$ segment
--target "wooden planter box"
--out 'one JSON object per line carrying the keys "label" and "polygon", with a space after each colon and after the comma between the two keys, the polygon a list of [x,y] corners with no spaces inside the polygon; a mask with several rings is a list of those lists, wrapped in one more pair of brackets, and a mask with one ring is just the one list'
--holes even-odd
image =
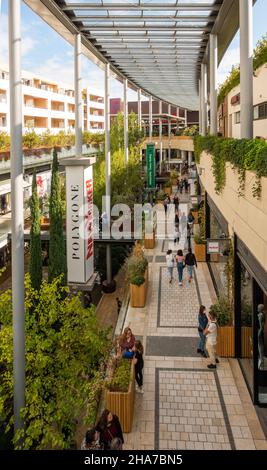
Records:
{"label": "wooden planter box", "polygon": [[165,193],[170,196],[172,192],[172,191],[171,187],[165,187],[164,190]]}
{"label": "wooden planter box", "polygon": [[155,233],[153,233],[153,237],[151,238],[146,238],[145,236],[144,241],[144,248],[147,249],[154,249],[155,247]]}
{"label": "wooden planter box", "polygon": [[195,243],[194,245],[194,249],[195,255],[197,262],[205,262],[206,260],[206,244],[199,244]]}
{"label": "wooden planter box", "polygon": [[133,284],[130,284],[131,302],[131,307],[138,308],[136,307],[142,308],[144,307],[146,303],[146,299],[148,282],[148,270],[146,270],[145,277],[145,281],[141,286],[137,286]]}
{"label": "wooden planter box", "polygon": [[252,328],[252,327],[241,326],[241,354],[242,358],[251,358],[253,353],[253,346],[251,342],[251,339],[253,335]]}
{"label": "wooden planter box", "polygon": [[194,224],[198,224],[198,219],[199,215],[198,211],[191,211],[193,216],[195,220],[194,219]]}
{"label": "wooden planter box", "polygon": [[132,361],[131,374],[131,378],[128,390],[127,392],[112,391],[106,390],[105,393],[106,408],[110,410],[114,414],[118,416],[122,429],[122,431],[126,433],[131,432],[134,412],[135,386],[135,380],[134,365]]}
{"label": "wooden planter box", "polygon": [[217,353],[219,357],[234,357],[235,355],[235,342],[234,327],[232,326],[226,326],[224,327],[219,327],[218,332],[218,334]]}

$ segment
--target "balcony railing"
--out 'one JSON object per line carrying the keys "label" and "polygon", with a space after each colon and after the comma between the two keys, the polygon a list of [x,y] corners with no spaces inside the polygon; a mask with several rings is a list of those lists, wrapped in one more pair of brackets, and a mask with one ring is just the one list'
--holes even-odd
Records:
{"label": "balcony railing", "polygon": [[[53,157],[53,148],[49,149],[33,149],[33,155],[23,155],[23,167],[26,168],[38,166],[47,165],[48,163],[52,163]],[[65,158],[75,157],[75,146],[68,148],[62,148],[58,153],[58,157],[59,161]],[[3,158],[0,162],[0,174],[10,173],[10,159],[5,159]],[[92,155],[97,153],[97,149],[91,145],[82,145],[82,155]],[[37,150],[40,150],[40,154],[36,155]]]}

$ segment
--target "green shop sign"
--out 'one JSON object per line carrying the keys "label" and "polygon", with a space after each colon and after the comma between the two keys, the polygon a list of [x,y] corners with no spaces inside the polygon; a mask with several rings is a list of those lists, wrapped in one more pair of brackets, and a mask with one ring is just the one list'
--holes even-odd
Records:
{"label": "green shop sign", "polygon": [[151,189],[151,188],[155,189],[155,148],[154,144],[147,144],[146,153],[147,176],[147,187]]}

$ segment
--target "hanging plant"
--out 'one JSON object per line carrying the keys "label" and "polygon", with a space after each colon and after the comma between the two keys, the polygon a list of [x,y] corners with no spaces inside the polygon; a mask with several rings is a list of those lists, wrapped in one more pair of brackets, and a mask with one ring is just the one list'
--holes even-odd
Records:
{"label": "hanging plant", "polygon": [[194,140],[196,160],[199,164],[201,153],[204,151],[211,155],[212,161],[212,169],[215,182],[215,190],[218,195],[223,191],[226,183],[226,162],[230,163],[233,169],[238,171],[239,186],[238,191],[238,196],[244,196],[246,179],[246,170],[252,171],[256,173],[256,178],[252,190],[253,197],[260,199],[262,190],[261,177],[267,177],[267,142],[255,139],[234,139],[206,136],[195,136]]}

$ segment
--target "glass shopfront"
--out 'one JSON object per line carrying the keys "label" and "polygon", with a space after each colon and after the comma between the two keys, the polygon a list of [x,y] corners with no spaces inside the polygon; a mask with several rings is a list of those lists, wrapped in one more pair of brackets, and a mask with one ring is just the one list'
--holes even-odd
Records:
{"label": "glass shopfront", "polygon": [[267,304],[266,273],[253,256],[240,240],[237,239],[237,249],[235,259],[236,268],[235,269],[236,283],[235,290],[236,292],[235,305],[236,345],[236,354],[238,358],[246,381],[254,402],[260,405],[267,406]]}
{"label": "glass shopfront", "polygon": [[[229,246],[227,241],[224,249],[218,254],[212,254],[208,255],[208,259],[210,271],[213,279],[214,286],[219,296],[226,296],[228,287],[227,276],[227,262],[229,253],[227,248]],[[228,239],[228,224],[222,217],[218,210],[212,201],[207,196],[206,207],[206,238],[211,239],[218,240],[221,248],[224,246],[223,239]]]}

